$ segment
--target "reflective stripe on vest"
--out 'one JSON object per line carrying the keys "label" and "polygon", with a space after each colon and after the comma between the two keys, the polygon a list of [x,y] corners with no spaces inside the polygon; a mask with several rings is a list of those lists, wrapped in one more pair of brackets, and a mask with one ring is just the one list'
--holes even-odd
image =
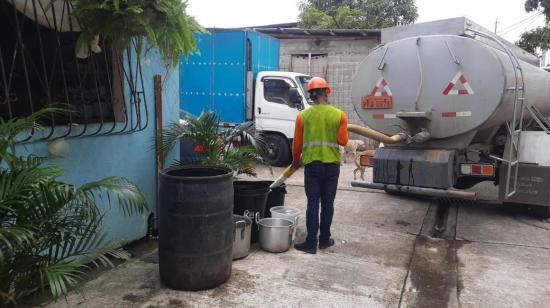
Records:
{"label": "reflective stripe on vest", "polygon": [[339,148],[339,144],[337,143],[327,142],[321,141],[319,142],[307,142],[303,144],[303,147],[310,147],[314,146],[325,147]]}

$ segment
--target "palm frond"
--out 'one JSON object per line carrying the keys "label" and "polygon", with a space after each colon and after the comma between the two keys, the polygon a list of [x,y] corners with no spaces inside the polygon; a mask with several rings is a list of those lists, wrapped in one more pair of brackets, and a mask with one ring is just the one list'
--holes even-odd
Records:
{"label": "palm frond", "polygon": [[263,135],[256,133],[254,122],[246,122],[231,128],[220,128],[219,116],[214,112],[211,111],[207,112],[203,112],[199,117],[187,120],[185,125],[177,124],[170,125],[164,133],[162,143],[166,154],[168,149],[172,149],[181,138],[189,138],[202,151],[199,156],[199,164],[206,166],[222,166],[230,168],[237,174],[246,173],[244,174],[255,175],[255,163],[265,164],[268,151],[267,143]]}
{"label": "palm frond", "polygon": [[[109,177],[104,179],[86,184],[79,188],[79,192],[90,199],[94,199],[95,197],[99,197],[103,194],[107,194],[108,197],[112,194],[116,197],[118,204],[122,209],[124,214],[127,215],[141,214],[148,210],[148,205],[144,195],[136,185],[124,178],[118,177]],[[110,204],[110,198],[108,200]]]}
{"label": "palm frond", "polygon": [[79,281],[85,276],[85,272],[86,266],[75,261],[65,261],[49,265],[40,269],[39,273],[41,278],[40,281],[40,287],[43,291],[48,286],[54,300],[66,294],[71,289],[77,286]]}
{"label": "palm frond", "polygon": [[114,258],[120,260],[128,260],[131,258],[131,254],[125,250],[120,248],[106,248],[99,252],[95,252],[90,258],[95,266],[99,266],[100,264],[105,267],[114,267],[114,265],[110,259],[110,258]]}
{"label": "palm frond", "polygon": [[190,137],[189,132],[188,126],[177,123],[173,123],[165,127],[162,132],[161,141],[158,145],[160,151],[162,151],[165,159],[169,153],[178,143],[182,138]]}
{"label": "palm frond", "polygon": [[0,229],[0,247],[4,248],[0,250],[0,262],[2,262],[5,257],[4,254],[6,253],[3,251],[12,251],[21,248],[23,245],[32,243],[34,239],[34,235],[33,231],[23,227],[2,226]]}
{"label": "palm frond", "polygon": [[18,143],[19,136],[26,133],[29,134],[34,130],[40,130],[41,128],[39,122],[43,117],[52,116],[63,111],[63,109],[51,107],[53,108],[44,108],[26,117],[20,118],[13,118],[6,120],[0,117],[0,164],[4,161],[10,166],[12,160],[17,158],[16,149],[15,145]]}

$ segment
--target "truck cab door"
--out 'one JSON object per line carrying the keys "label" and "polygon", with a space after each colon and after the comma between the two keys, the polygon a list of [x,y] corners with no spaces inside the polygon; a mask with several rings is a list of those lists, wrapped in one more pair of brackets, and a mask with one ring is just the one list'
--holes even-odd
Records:
{"label": "truck cab door", "polygon": [[256,126],[258,130],[265,131],[273,131],[282,133],[289,139],[293,138],[295,121],[299,111],[307,107],[307,103],[301,90],[291,78],[281,77],[273,77],[265,76],[257,84],[255,99],[255,110]]}

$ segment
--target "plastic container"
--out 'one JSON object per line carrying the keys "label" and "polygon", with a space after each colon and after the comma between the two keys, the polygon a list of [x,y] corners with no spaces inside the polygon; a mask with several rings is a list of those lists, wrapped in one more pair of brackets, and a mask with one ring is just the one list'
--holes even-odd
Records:
{"label": "plastic container", "polygon": [[251,242],[254,243],[258,242],[258,229],[256,221],[256,217],[263,218],[268,195],[270,191],[269,184],[265,181],[234,181],[234,214],[247,216],[254,221],[251,234]]}
{"label": "plastic container", "polygon": [[159,209],[159,265],[160,277],[163,284],[172,289],[192,291],[213,288],[227,281],[231,275],[232,263],[233,233],[233,196],[232,173],[229,169],[192,166],[168,168],[160,172]]}

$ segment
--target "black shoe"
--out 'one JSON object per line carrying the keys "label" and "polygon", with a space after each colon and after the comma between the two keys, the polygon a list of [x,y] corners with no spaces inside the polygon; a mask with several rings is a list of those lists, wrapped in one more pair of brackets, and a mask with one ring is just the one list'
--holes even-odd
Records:
{"label": "black shoe", "polygon": [[334,245],[335,243],[336,242],[332,239],[330,239],[326,242],[320,242],[319,245],[319,249],[326,249]]}
{"label": "black shoe", "polygon": [[300,244],[295,244],[294,248],[300,251],[301,251],[312,254],[316,254],[317,250],[317,245],[314,245],[307,242],[304,242]]}

